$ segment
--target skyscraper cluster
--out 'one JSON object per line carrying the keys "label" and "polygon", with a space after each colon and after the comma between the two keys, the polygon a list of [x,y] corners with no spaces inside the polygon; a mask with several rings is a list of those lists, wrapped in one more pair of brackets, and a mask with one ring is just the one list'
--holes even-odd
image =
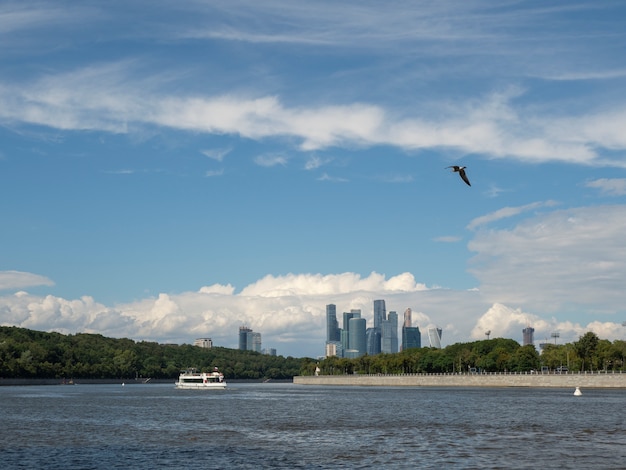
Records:
{"label": "skyscraper cluster", "polygon": [[[361,309],[354,309],[349,312],[343,312],[343,328],[339,328],[336,305],[330,304],[326,306],[326,313],[327,333],[325,355],[349,358],[354,358],[366,355],[374,355],[382,353],[397,353],[399,348],[398,339],[398,314],[394,311],[386,312],[385,300],[374,300],[373,307],[373,327],[366,328],[366,318],[361,318]],[[411,310],[409,307],[404,314],[404,321],[402,327],[402,349],[417,348],[421,347],[421,336],[419,328],[411,326]],[[439,329],[439,338],[441,338],[441,329]]]}

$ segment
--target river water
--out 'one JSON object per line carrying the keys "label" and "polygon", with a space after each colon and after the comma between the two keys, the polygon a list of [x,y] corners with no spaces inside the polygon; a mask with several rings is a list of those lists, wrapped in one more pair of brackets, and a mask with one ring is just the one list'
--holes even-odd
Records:
{"label": "river water", "polygon": [[423,469],[513,469],[517,468],[602,469],[626,469],[626,390],[587,389],[578,397],[569,389],[509,388],[435,388],[323,387],[268,383],[264,384],[230,384],[226,391],[175,390],[173,384],[14,386],[0,387],[0,461],[4,470],[16,468],[75,469],[153,469],[157,468],[236,469],[285,468],[318,469],[344,468]]}

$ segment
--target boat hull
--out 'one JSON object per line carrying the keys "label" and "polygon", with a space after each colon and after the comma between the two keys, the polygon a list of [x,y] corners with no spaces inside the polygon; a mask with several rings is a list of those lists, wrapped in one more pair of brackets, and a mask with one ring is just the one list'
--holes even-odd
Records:
{"label": "boat hull", "polygon": [[176,382],[174,386],[178,389],[193,389],[197,390],[202,389],[202,390],[206,389],[221,390],[226,389],[227,386],[225,382],[219,383],[194,383]]}

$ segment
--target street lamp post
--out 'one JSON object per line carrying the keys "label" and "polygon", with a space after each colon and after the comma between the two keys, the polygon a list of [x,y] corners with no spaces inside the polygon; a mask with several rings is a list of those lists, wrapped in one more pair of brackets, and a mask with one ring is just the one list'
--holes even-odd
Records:
{"label": "street lamp post", "polygon": [[559,332],[555,332],[557,331],[551,333],[551,337],[554,338],[554,342],[555,346],[557,342],[557,338],[561,337],[560,336]]}

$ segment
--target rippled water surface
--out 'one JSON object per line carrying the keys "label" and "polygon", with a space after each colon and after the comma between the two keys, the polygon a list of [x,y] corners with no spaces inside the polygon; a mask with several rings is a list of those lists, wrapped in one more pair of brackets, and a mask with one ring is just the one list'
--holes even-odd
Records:
{"label": "rippled water surface", "polygon": [[626,469],[626,391],[590,389],[577,398],[570,389],[505,388],[501,389],[320,387],[269,383],[265,384],[230,384],[227,391],[175,390],[172,384],[97,385],[0,387],[0,460],[4,468],[94,469],[115,468],[151,469],[158,468],[256,469],[261,468],[434,468],[497,468]]}

